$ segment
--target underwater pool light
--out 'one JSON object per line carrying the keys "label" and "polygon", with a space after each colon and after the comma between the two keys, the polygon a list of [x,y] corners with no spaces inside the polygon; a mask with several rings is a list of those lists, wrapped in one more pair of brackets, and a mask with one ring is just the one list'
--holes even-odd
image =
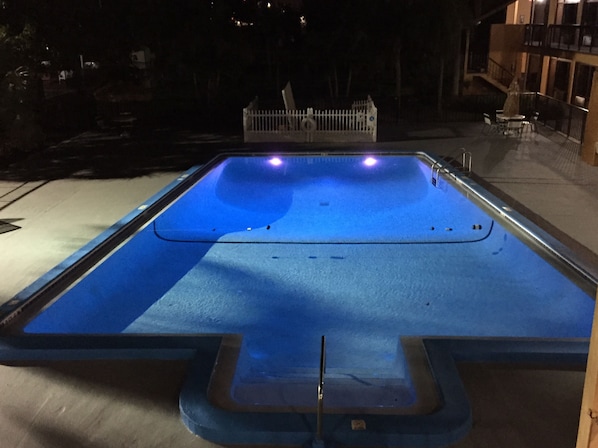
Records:
{"label": "underwater pool light", "polygon": [[377,159],[376,159],[372,157],[368,157],[364,160],[363,164],[369,167],[373,166],[378,163]]}
{"label": "underwater pool light", "polygon": [[282,164],[282,160],[278,157],[274,157],[270,159],[269,160],[268,162],[273,166],[279,166]]}

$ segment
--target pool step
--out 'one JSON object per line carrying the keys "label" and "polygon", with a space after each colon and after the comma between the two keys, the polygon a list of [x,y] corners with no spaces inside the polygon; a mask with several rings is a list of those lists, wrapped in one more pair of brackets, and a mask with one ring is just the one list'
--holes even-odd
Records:
{"label": "pool step", "polygon": [[[264,370],[251,370],[248,375],[243,375],[242,382],[253,382],[257,383],[261,382],[282,381],[317,381],[319,374],[318,368],[300,368],[294,367],[292,368],[282,369],[275,372]],[[372,369],[325,368],[326,379],[341,379],[364,381],[370,379],[374,381],[393,380],[403,380],[407,385],[410,381],[406,378],[397,378],[397,368],[372,371]]]}

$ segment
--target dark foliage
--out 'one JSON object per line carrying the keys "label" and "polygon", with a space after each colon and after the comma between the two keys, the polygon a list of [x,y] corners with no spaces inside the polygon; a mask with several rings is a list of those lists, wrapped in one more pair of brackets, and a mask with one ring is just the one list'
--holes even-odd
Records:
{"label": "dark foliage", "polygon": [[[470,0],[417,0],[306,0],[302,1],[226,0],[201,1],[191,0],[3,0],[0,12],[0,72],[6,73],[22,65],[29,65],[36,74],[42,61],[50,61],[43,69],[53,77],[60,69],[73,70],[72,87],[93,92],[108,85],[143,87],[151,89],[151,98],[163,108],[209,110],[211,116],[224,116],[236,113],[255,96],[280,100],[280,89],[291,79],[299,103],[328,97],[333,104],[341,99],[367,95],[401,98],[405,93],[422,92],[426,95],[441,95],[444,79],[458,75],[447,61],[458,57],[461,31],[472,23],[473,15]],[[142,73],[132,67],[131,52],[145,48],[152,57]],[[98,62],[100,69],[92,71],[82,68],[82,61]]]}

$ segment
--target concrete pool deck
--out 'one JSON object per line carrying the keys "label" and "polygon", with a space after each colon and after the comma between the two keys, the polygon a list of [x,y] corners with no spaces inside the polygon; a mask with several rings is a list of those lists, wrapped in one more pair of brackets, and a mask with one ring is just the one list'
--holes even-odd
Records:
{"label": "concrete pool deck", "polygon": [[[223,147],[243,147],[239,139],[181,133],[149,142],[89,132],[0,172],[0,220],[7,224],[0,228],[0,270],[3,279],[0,289],[0,303],[7,300],[175,178],[191,164],[203,162]],[[176,400],[186,372],[185,363],[152,361],[84,362],[57,362],[25,367],[0,366],[2,401],[0,405],[0,434],[6,447],[93,447],[138,446],[216,447],[188,433],[181,421]],[[409,130],[381,128],[377,149],[429,150],[441,155],[459,154],[459,147],[472,153],[474,173],[527,208],[584,253],[590,264],[598,252],[598,237],[594,235],[598,218],[598,167],[590,167],[579,160],[579,145],[545,129],[520,139],[483,135],[481,123],[421,127]],[[461,374],[472,401],[474,425],[469,435],[454,447],[561,447],[575,445],[584,372],[518,369],[486,365],[460,365]],[[108,153],[97,148],[117,147]]]}

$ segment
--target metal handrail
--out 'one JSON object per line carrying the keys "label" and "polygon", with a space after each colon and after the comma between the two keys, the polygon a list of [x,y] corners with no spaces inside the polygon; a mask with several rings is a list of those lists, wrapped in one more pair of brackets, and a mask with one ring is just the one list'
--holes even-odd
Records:
{"label": "metal handrail", "polygon": [[462,154],[462,161],[461,163],[467,174],[470,174],[472,171],[472,156],[471,152],[465,150]]}
{"label": "metal handrail", "polygon": [[317,410],[317,424],[316,441],[322,441],[322,423],[323,413],[324,391],[324,380],[326,361],[326,338],[324,334],[321,339],[320,369],[319,374],[319,381],[317,391],[317,397],[318,401]]}
{"label": "metal handrail", "polygon": [[488,58],[488,63],[487,72],[489,76],[500,83],[506,87],[508,87],[516,76],[510,71],[491,58]]}
{"label": "metal handrail", "polygon": [[534,110],[539,113],[538,121],[547,127],[562,133],[568,137],[573,138],[583,144],[587,117],[589,110],[543,94],[536,91],[534,101]]}
{"label": "metal handrail", "polygon": [[440,175],[440,171],[444,169],[447,173],[446,167],[450,165],[450,161],[454,159],[453,155],[460,151],[461,151],[461,166],[463,167],[463,171],[469,174],[472,170],[472,156],[471,152],[467,151],[466,152],[464,148],[460,148],[453,152],[441,160],[436,161],[431,167],[431,181],[432,185],[436,187],[438,183],[438,179]]}

